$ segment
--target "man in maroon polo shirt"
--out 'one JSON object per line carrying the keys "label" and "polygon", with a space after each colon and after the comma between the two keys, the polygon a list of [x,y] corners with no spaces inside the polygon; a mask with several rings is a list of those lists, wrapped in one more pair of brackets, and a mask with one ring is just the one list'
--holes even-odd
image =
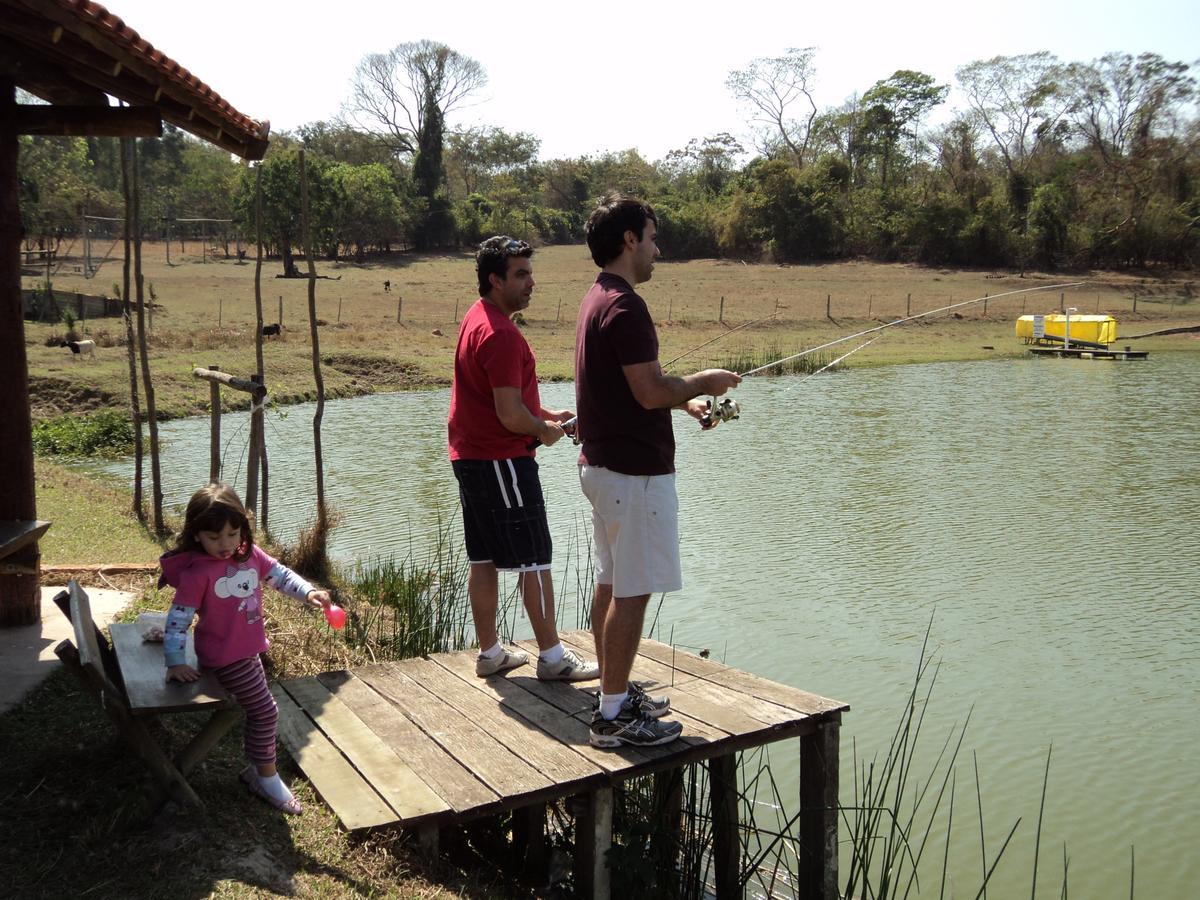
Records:
{"label": "man in maroon polo shirt", "polygon": [[700,420],[708,410],[700,395],[720,396],[742,380],[737,374],[715,368],[684,377],[669,376],[661,370],[657,334],[645,303],[633,287],[650,279],[657,256],[657,220],[651,207],[638,200],[614,194],[592,213],[585,227],[592,258],[602,270],[581,304],[576,332],[576,385],[581,485],[591,505],[597,566],[592,618],[602,689],[590,730],[590,743],[600,747],[663,744],[680,736],[682,725],[660,720],[669,710],[668,699],[651,697],[629,681],[650,594],[682,588],[671,409],[682,409]]}

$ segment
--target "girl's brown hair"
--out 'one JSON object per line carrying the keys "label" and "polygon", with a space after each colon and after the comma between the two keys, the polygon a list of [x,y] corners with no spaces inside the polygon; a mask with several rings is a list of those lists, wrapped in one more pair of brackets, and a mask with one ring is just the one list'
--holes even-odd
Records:
{"label": "girl's brown hair", "polygon": [[183,528],[176,540],[174,552],[189,551],[205,552],[197,537],[201,531],[218,532],[230,524],[241,531],[242,541],[232,559],[242,562],[249,558],[254,545],[251,515],[233,489],[226,484],[214,482],[196,492],[187,503]]}

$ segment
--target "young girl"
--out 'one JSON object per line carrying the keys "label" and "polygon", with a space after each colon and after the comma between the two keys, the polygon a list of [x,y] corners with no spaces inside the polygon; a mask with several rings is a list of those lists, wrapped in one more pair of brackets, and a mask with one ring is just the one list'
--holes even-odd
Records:
{"label": "young girl", "polygon": [[162,574],[158,586],[172,585],[176,594],[165,625],[164,648],[167,680],[194,682],[201,674],[185,662],[186,633],[195,614],[200,615],[195,634],[195,650],[201,667],[212,671],[223,688],[242,706],[245,712],[245,754],[251,764],[239,775],[250,791],[288,814],[299,814],[302,807],[278,775],[276,767],[277,704],[270,693],[259,654],[268,648],[262,616],[261,585],[265,583],[314,607],[328,608],[332,602],[328,591],[318,590],[254,545],[249,515],[236,493],[225,484],[213,483],[195,493],[187,505],[184,526],[174,549],[161,558]]}

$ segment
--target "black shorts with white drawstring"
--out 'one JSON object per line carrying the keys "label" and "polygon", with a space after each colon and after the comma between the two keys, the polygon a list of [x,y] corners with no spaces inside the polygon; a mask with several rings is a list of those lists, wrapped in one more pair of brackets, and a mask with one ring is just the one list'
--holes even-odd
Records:
{"label": "black shorts with white drawstring", "polygon": [[497,569],[507,571],[532,571],[548,569],[551,563],[551,541],[536,460],[530,456],[498,460],[452,460],[452,467],[459,486],[467,554],[471,563],[492,563]]}

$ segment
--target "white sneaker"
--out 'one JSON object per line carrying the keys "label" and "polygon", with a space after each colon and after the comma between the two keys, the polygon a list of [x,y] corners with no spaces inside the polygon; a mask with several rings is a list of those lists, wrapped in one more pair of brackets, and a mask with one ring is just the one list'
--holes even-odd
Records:
{"label": "white sneaker", "polygon": [[539,658],[537,665],[537,679],[545,681],[561,680],[568,681],[577,681],[594,679],[599,677],[599,668],[595,662],[584,660],[568,648],[559,663],[551,664]]}
{"label": "white sneaker", "polygon": [[494,658],[489,658],[481,653],[476,658],[476,674],[480,677],[487,677],[509,669],[520,667],[528,662],[528,655],[522,650],[509,650],[505,649],[500,655]]}

